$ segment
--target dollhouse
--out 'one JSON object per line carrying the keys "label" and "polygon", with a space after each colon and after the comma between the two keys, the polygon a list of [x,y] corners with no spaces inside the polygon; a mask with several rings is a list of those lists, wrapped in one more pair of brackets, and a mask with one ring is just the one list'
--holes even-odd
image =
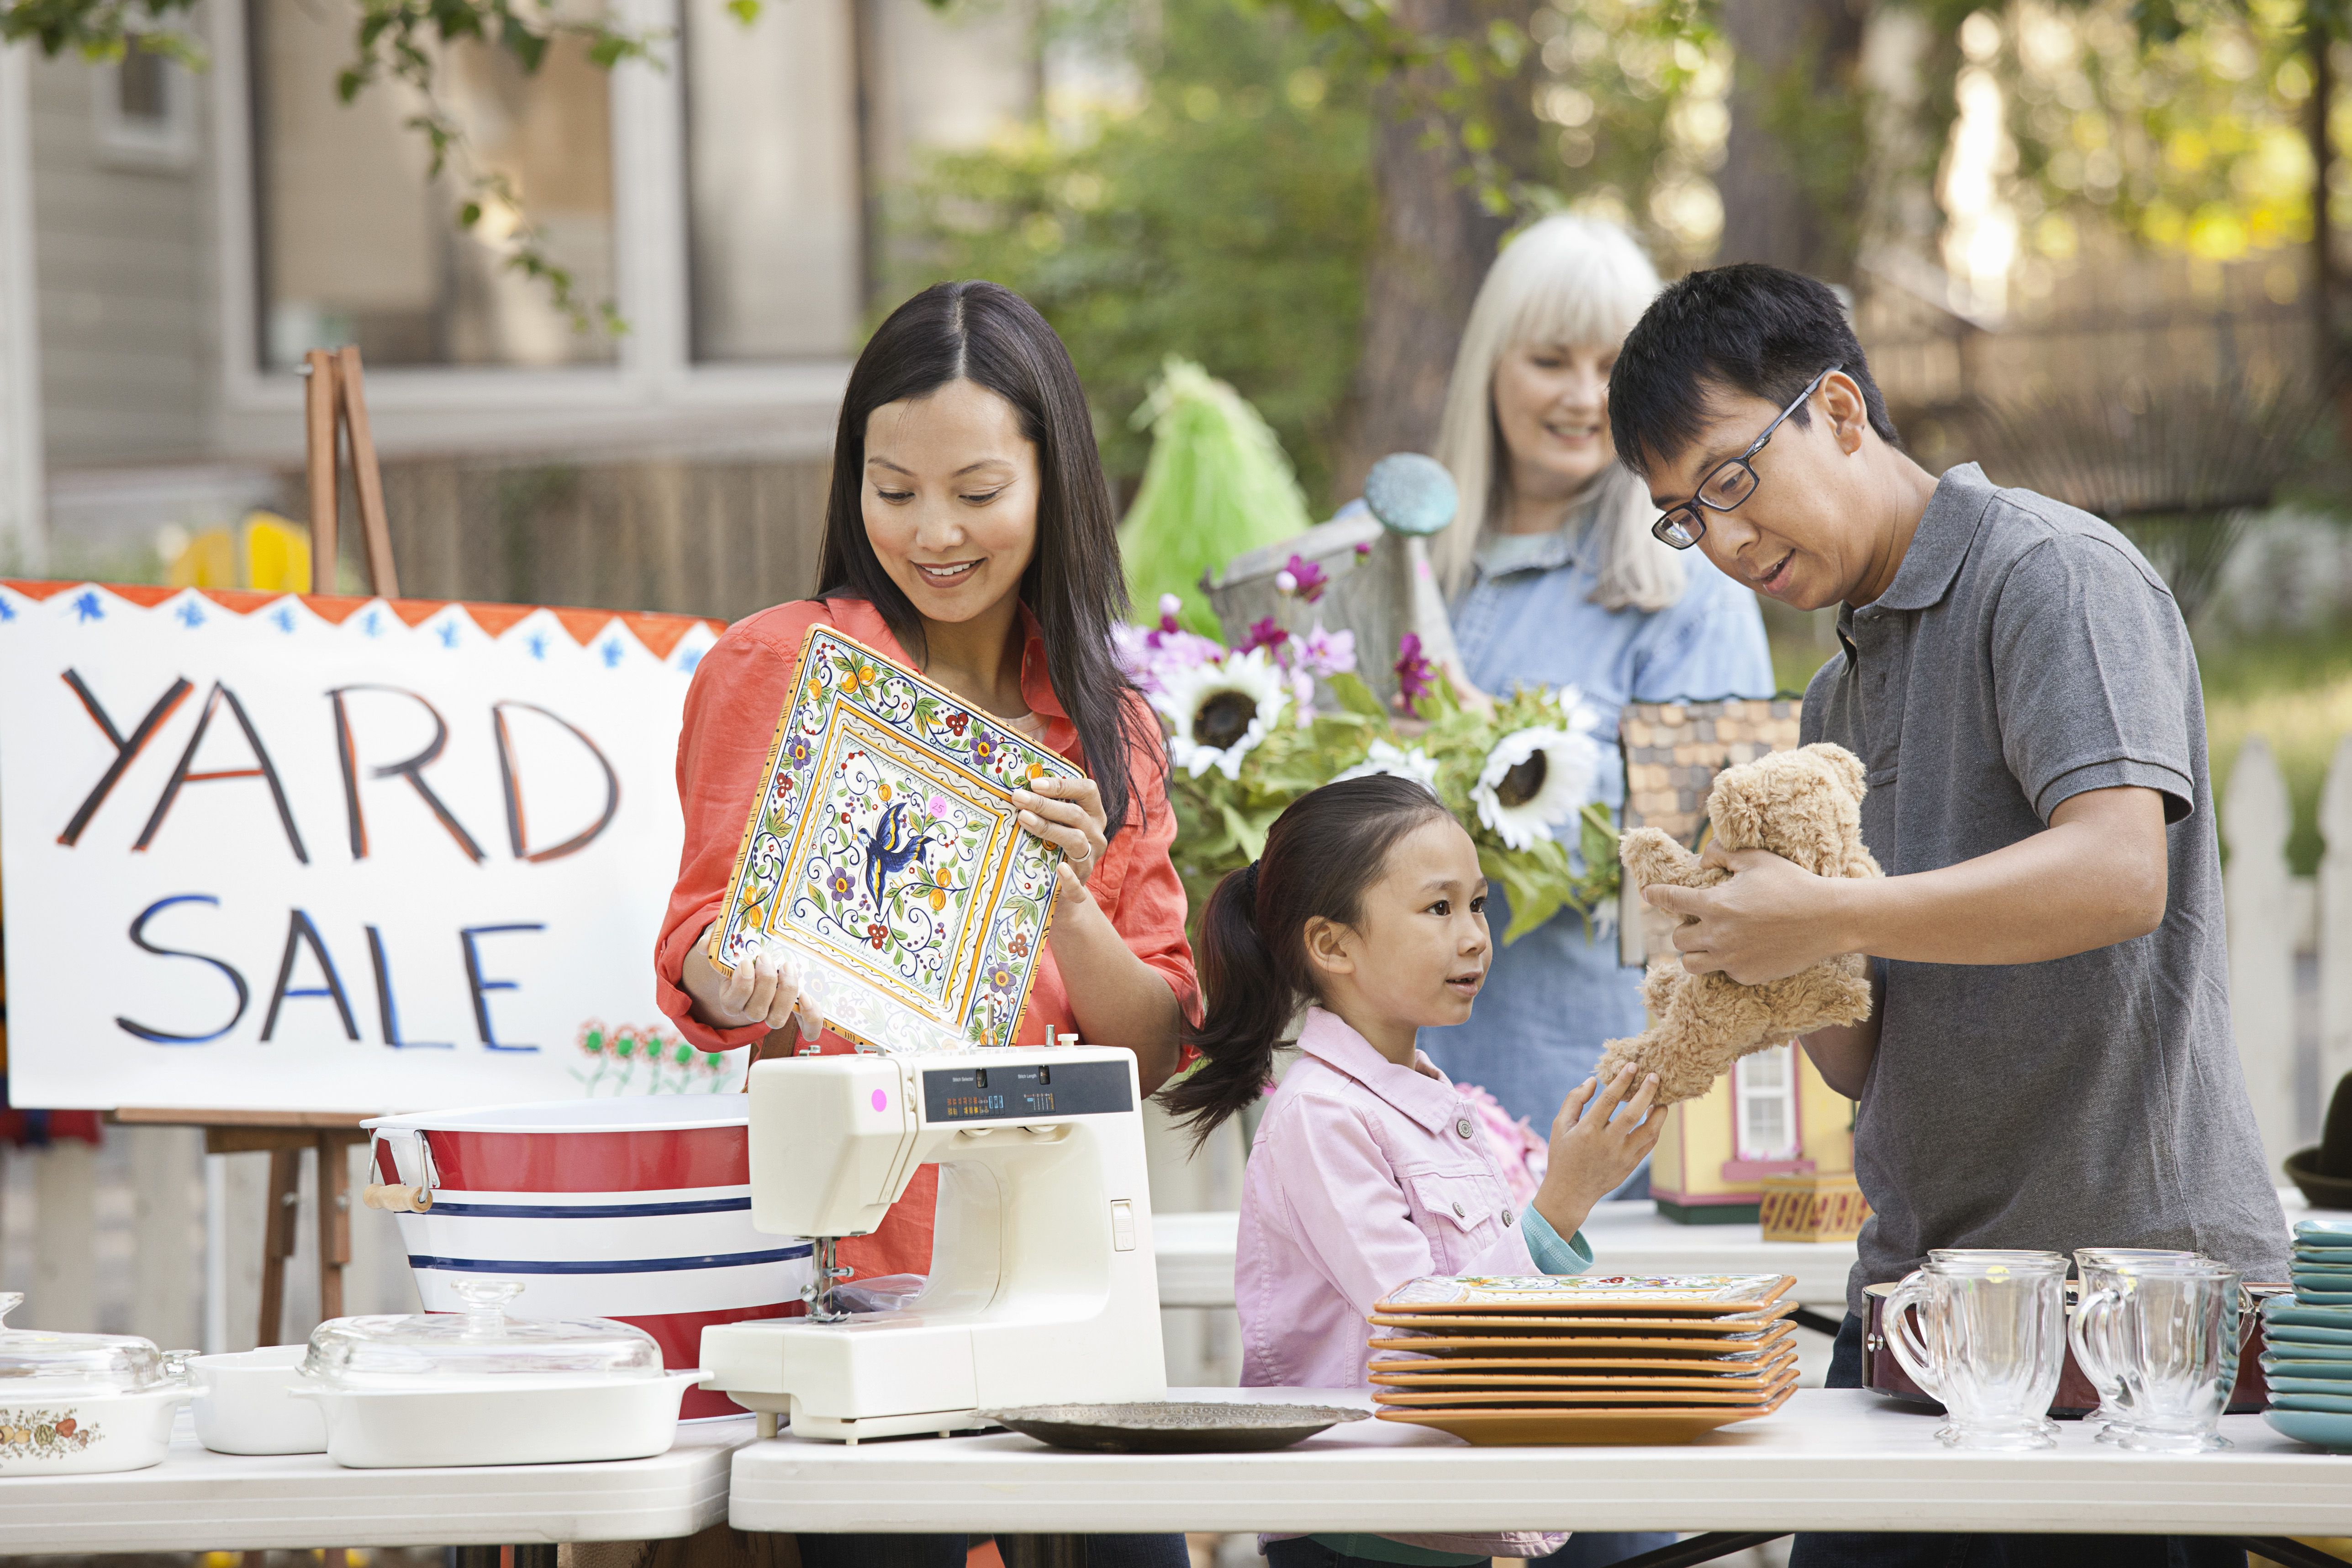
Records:
{"label": "dollhouse", "polygon": [[[1651,1188],[1661,1216],[1685,1223],[1757,1223],[1768,1207],[1780,1237],[1825,1239],[1853,1233],[1866,1211],[1852,1179],[1852,1105],[1825,1083],[1801,1050],[1785,1044],[1744,1058],[1703,1097],[1674,1106],[1652,1160]],[[1798,744],[1800,703],[1783,698],[1627,704],[1620,718],[1625,772],[1623,827],[1657,826],[1696,850],[1707,837],[1706,800],[1717,771]],[[1629,894],[1621,906],[1621,959],[1631,966],[1671,948],[1671,919]]]}

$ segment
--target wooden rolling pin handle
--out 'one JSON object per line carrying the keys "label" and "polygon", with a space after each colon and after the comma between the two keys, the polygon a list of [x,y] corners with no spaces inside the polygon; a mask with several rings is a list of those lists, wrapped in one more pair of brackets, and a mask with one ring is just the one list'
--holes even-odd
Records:
{"label": "wooden rolling pin handle", "polygon": [[433,1197],[431,1188],[399,1185],[369,1185],[362,1190],[362,1201],[367,1207],[393,1213],[422,1213],[430,1211]]}

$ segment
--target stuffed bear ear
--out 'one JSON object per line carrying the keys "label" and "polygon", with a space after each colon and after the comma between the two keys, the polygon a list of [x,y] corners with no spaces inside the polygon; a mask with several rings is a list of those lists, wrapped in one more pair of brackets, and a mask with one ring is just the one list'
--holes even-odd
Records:
{"label": "stuffed bear ear", "polygon": [[1825,764],[1832,776],[1840,781],[1858,800],[1864,792],[1864,768],[1861,759],[1844,747],[1830,743],[1816,743],[1804,748]]}

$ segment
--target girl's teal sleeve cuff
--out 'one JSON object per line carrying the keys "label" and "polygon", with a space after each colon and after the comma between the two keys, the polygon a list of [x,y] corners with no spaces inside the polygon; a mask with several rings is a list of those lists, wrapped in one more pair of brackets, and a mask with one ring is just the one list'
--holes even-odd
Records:
{"label": "girl's teal sleeve cuff", "polygon": [[1580,1275],[1592,1265],[1594,1254],[1580,1230],[1564,1240],[1554,1228],[1531,1204],[1523,1211],[1522,1227],[1531,1256],[1540,1270],[1549,1275]]}

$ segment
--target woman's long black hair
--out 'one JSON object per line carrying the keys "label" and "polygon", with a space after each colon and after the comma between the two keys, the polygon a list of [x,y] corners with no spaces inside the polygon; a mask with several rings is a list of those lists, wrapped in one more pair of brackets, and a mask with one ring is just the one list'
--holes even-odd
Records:
{"label": "woman's long black hair", "polygon": [[1038,454],[1041,476],[1035,549],[1018,591],[1041,625],[1051,685],[1076,731],[1114,835],[1128,820],[1137,783],[1129,777],[1129,747],[1148,724],[1155,745],[1159,731],[1113,653],[1111,630],[1127,613],[1129,598],[1119,559],[1113,500],[1103,474],[1084,394],[1064,344],[1036,310],[1012,290],[982,280],[935,284],[894,310],[865,347],[852,371],[841,407],[818,577],[822,596],[849,595],[870,601],[909,653],[926,658],[922,619],[876,557],[863,518],[864,447],[869,414],[884,404],[924,396],[958,379],[968,380],[1009,402]]}
{"label": "woman's long black hair", "polygon": [[1346,926],[1360,923],[1363,892],[1383,875],[1389,852],[1400,840],[1429,821],[1451,817],[1447,808],[1419,782],[1390,775],[1375,775],[1323,785],[1295,800],[1273,823],[1259,861],[1222,879],[1203,912],[1197,963],[1207,1001],[1203,1022],[1183,1034],[1204,1060],[1160,1091],[1158,1099],[1193,1135],[1196,1147],[1223,1122],[1257,1099],[1270,1079],[1273,1055],[1298,1006],[1319,996],[1303,937],[1307,923],[1318,916]]}

